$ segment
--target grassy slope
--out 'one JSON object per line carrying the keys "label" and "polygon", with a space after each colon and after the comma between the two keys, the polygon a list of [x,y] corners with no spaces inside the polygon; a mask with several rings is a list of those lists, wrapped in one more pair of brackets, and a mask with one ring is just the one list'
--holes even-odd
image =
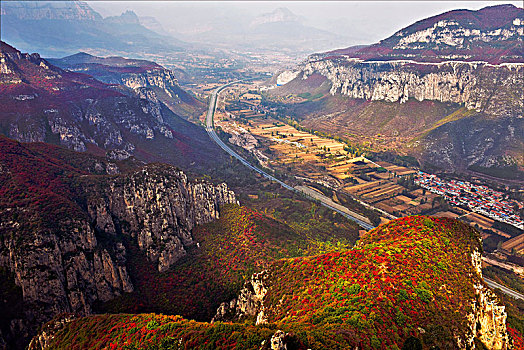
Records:
{"label": "grassy slope", "polygon": [[[297,349],[344,348],[359,344],[364,348],[401,348],[406,340],[414,336],[421,340],[425,348],[435,345],[445,348],[452,348],[452,331],[465,332],[465,315],[474,296],[472,282],[479,279],[469,262],[471,251],[479,248],[478,232],[468,226],[452,220],[423,217],[410,217],[393,221],[372,231],[360,241],[353,250],[279,260],[269,268],[270,283],[265,305],[270,324],[255,327],[248,322],[243,324],[201,323],[185,320],[178,316],[143,315],[101,315],[79,319],[69,324],[58,333],[52,345],[58,348],[81,349],[100,348],[131,349],[140,348],[163,349],[259,349],[263,340],[268,340],[277,328],[290,332]],[[421,334],[417,327],[424,327],[425,333]]]}
{"label": "grassy slope", "polygon": [[[266,215],[262,215],[248,208],[235,205],[226,205],[221,212],[221,218],[217,221],[197,227],[192,234],[199,247],[191,247],[188,255],[169,271],[160,274],[156,269],[135,246],[128,244],[130,260],[128,265],[137,291],[98,306],[99,312],[158,312],[182,315],[186,317],[204,321],[211,319],[220,303],[234,298],[244,283],[253,273],[269,267],[274,260],[307,255],[324,251],[330,251],[346,247],[356,240],[354,228],[344,220],[339,224],[340,232],[336,237],[329,237],[328,233],[332,226],[331,219],[320,214],[330,214],[316,208],[314,212],[306,212],[302,220],[292,219],[290,225]],[[304,229],[307,234],[303,234],[300,229]],[[298,202],[303,205],[308,203]]]}

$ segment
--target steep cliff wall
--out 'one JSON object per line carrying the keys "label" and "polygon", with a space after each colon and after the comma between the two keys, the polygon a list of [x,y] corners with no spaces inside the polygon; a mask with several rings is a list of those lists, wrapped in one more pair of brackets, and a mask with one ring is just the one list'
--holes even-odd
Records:
{"label": "steep cliff wall", "polygon": [[169,268],[175,261],[186,253],[184,247],[192,243],[191,231],[194,226],[212,221],[219,218],[219,208],[223,203],[236,203],[234,193],[224,184],[213,186],[204,182],[193,183],[189,182],[185,174],[169,166],[157,165],[152,165],[135,172],[112,180],[106,183],[96,185],[97,189],[89,187],[86,194],[90,197],[87,203],[88,212],[97,229],[115,235],[118,227],[124,235],[133,236],[141,250],[145,251],[150,260],[158,264],[158,270],[162,272]]}
{"label": "steep cliff wall", "polygon": [[305,92],[325,94],[324,98],[295,105],[288,105],[289,114],[297,116],[306,127],[339,134],[344,137],[351,133],[355,142],[368,142],[370,138],[378,141],[373,150],[386,149],[415,156],[420,160],[447,170],[466,169],[471,166],[502,167],[524,164],[524,157],[521,151],[524,141],[521,136],[524,129],[524,63],[492,64],[475,62],[416,63],[408,60],[373,62],[338,57],[307,61],[301,67],[300,74],[292,81],[270,92],[276,96]]}
{"label": "steep cliff wall", "polygon": [[469,109],[473,109],[500,117],[521,115],[524,107],[524,92],[521,88],[524,83],[524,64],[511,64],[491,65],[486,63],[474,62],[417,63],[412,61],[363,62],[357,59],[340,59],[310,60],[302,66],[302,80],[316,73],[325,76],[331,83],[330,94],[338,93],[354,98],[378,101],[398,102],[403,103],[412,98],[418,101],[431,100],[462,104]]}
{"label": "steep cliff wall", "polygon": [[186,247],[193,243],[191,231],[195,225],[206,223],[218,218],[221,204],[236,202],[234,193],[224,184],[215,185],[205,182],[189,181],[184,173],[168,165],[155,164],[117,175],[110,175],[121,171],[116,164],[97,158],[94,172],[84,165],[90,156],[83,156],[82,166],[75,165],[79,156],[74,153],[66,153],[67,162],[46,155],[49,150],[30,149],[1,137],[0,178],[0,269],[6,270],[20,289],[23,300],[19,317],[10,320],[1,331],[7,343],[20,345],[28,337],[33,335],[39,325],[60,313],[90,314],[93,303],[107,301],[134,289],[126,264],[128,258],[125,243],[137,245],[161,271],[165,271],[186,253]]}
{"label": "steep cliff wall", "polygon": [[[480,342],[490,349],[511,349],[511,343],[506,328],[506,310],[494,293],[482,281],[479,235],[471,228],[453,221],[419,217],[395,220],[368,233],[352,251],[284,261],[276,264],[266,271],[254,274],[234,300],[221,304],[213,320],[240,322],[251,320],[257,324],[276,323],[278,327],[305,322],[319,328],[324,326],[327,333],[334,326],[352,349],[377,347],[380,343],[385,348],[399,348],[413,336],[425,347],[472,349]],[[377,325],[389,330],[385,334],[378,329]]]}

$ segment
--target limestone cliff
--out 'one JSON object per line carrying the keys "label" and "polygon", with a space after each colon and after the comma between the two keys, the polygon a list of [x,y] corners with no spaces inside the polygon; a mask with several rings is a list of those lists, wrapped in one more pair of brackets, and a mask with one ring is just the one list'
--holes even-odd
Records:
{"label": "limestone cliff", "polygon": [[176,260],[185,254],[185,246],[193,243],[191,233],[193,227],[219,218],[219,206],[226,203],[235,203],[235,194],[224,184],[213,186],[204,182],[189,182],[185,174],[169,166],[157,165],[151,165],[136,172],[118,177],[104,184],[97,190],[88,189],[91,194],[87,206],[90,217],[95,224],[96,229],[112,234],[116,234],[118,226],[123,234],[132,236],[136,241],[140,249],[146,252],[150,260],[158,264],[158,270],[162,272],[169,268]]}
{"label": "limestone cliff", "polygon": [[264,299],[268,291],[267,282],[268,275],[266,271],[262,272],[253,274],[250,280],[246,281],[243,288],[240,292],[237,298],[233,299],[229,303],[225,302],[220,305],[212,322],[226,321],[241,322],[247,319],[254,319],[257,325],[268,322],[264,314]]}
{"label": "limestone cliff", "polygon": [[[476,337],[489,349],[506,349],[511,348],[511,344],[508,335],[506,327],[506,321],[507,315],[505,309],[496,295],[484,283],[479,283],[475,285],[475,296],[476,300],[472,303],[472,312],[467,316],[471,332],[465,339],[458,338],[459,345],[474,348],[474,338]],[[472,263],[480,277],[482,277],[481,265],[482,267],[481,254],[475,251],[472,255]]]}
{"label": "limestone cliff", "polygon": [[[456,103],[464,105],[469,109],[473,109],[500,117],[511,116],[522,116],[522,111],[524,107],[524,92],[521,88],[524,83],[524,64],[507,64],[495,65],[479,62],[461,62],[423,63],[406,60],[402,61],[366,62],[357,59],[345,58],[334,59],[310,60],[303,65],[301,78],[306,79],[315,73],[325,76],[331,83],[330,94],[338,93],[353,98],[375,101],[381,101],[405,103],[410,98],[418,101],[431,100]],[[515,98],[509,98],[516,93]]]}
{"label": "limestone cliff", "polygon": [[[215,185],[202,181],[189,181],[185,174],[171,166],[154,164],[123,173],[114,163],[96,159],[94,167],[82,165],[78,170],[72,170],[71,164],[91,157],[67,154],[68,163],[53,158],[43,159],[50,150],[44,149],[42,156],[39,150],[31,151],[11,141],[0,138],[3,154],[0,158],[0,190],[3,194],[0,207],[0,271],[7,271],[2,277],[15,284],[21,293],[22,305],[16,317],[7,321],[0,334],[8,344],[20,344],[34,334],[39,325],[62,313],[91,314],[93,303],[107,301],[134,290],[132,279],[126,266],[128,255],[125,244],[136,245],[164,272],[186,253],[186,246],[193,244],[191,231],[195,225],[206,223],[218,218],[221,204],[236,202],[234,193],[224,184]],[[28,181],[31,190],[23,187],[13,191],[19,181]],[[33,175],[28,175],[24,170],[39,163]]]}

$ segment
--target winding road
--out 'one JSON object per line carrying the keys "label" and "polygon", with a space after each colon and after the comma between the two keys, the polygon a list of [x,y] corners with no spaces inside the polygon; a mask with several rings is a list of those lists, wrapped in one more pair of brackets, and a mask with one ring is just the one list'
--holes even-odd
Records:
{"label": "winding road", "polygon": [[374,227],[369,220],[361,215],[357,214],[342,206],[333,202],[330,198],[311,190],[310,192],[307,187],[301,186],[293,187],[278,179],[261,169],[251,164],[227,145],[219,138],[214,129],[214,115],[216,108],[217,100],[219,92],[225,88],[242,81],[234,81],[218,88],[213,91],[211,95],[206,118],[206,131],[211,138],[213,140],[226,152],[238,160],[247,167],[267,178],[278,183],[283,187],[289,190],[300,193],[305,196],[320,202],[324,206],[340,214],[353,221],[366,230],[374,229]]}
{"label": "winding road", "polygon": [[[364,229],[369,230],[375,228],[368,219],[334,202],[330,198],[304,186],[293,187],[276,178],[265,171],[251,164],[227,145],[219,138],[214,129],[214,115],[216,108],[217,100],[219,92],[225,88],[234,84],[241,82],[243,80],[239,80],[224,85],[216,89],[212,92],[206,118],[206,130],[209,136],[226,152],[238,160],[247,167],[267,178],[278,183],[283,187],[287,189],[301,194],[317,201],[324,206],[338,213],[355,222]],[[517,299],[524,300],[524,295],[487,278],[484,278],[485,283],[492,289],[499,289],[505,294]]]}
{"label": "winding road", "polygon": [[493,289],[500,289],[503,293],[512,297],[516,299],[519,299],[524,300],[524,295],[509,288],[494,281],[484,277],[484,281],[487,285]]}

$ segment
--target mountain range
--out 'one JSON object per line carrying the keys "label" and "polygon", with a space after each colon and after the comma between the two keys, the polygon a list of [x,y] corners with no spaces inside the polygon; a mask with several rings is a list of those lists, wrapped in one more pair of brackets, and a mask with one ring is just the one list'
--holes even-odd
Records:
{"label": "mountain range", "polygon": [[79,51],[90,50],[105,54],[114,54],[118,52],[137,55],[149,52],[179,52],[185,50],[189,45],[172,37],[159,34],[143,26],[135,13],[131,11],[124,12],[121,16],[116,16],[104,18],[90,7],[86,2],[78,1],[6,1],[0,5],[2,17],[1,25],[2,39],[23,50],[37,52],[46,57],[56,57],[73,54]]}
{"label": "mountain range", "polygon": [[324,50],[334,47],[339,47],[347,40],[339,35],[309,25],[305,19],[298,16],[286,8],[281,7],[269,12],[254,16],[250,13],[238,13],[234,11],[218,10],[210,14],[209,18],[202,19],[196,14],[188,13],[186,19],[181,18],[182,25],[174,31],[173,35],[185,41],[197,43],[201,45],[212,45],[217,47],[231,49],[242,52],[257,52],[261,51],[280,52],[292,55],[302,56],[320,50]]}
{"label": "mountain range", "polygon": [[48,59],[49,62],[63,69],[90,75],[94,77],[98,80],[108,84],[114,84],[126,86],[135,91],[145,88],[149,90],[148,94],[154,94],[156,98],[170,108],[172,112],[185,118],[197,116],[203,112],[204,104],[193,96],[181,88],[173,72],[151,61],[132,59],[125,59],[121,57],[107,57],[103,58],[83,53],[73,55],[58,59]]}
{"label": "mountain range", "polygon": [[[35,53],[27,54],[2,41],[0,45],[0,326],[0,349],[299,349],[522,349],[522,318],[504,305],[513,305],[486,286],[482,273],[482,242],[479,231],[456,219],[422,216],[402,217],[365,232],[341,215],[255,175],[216,146],[202,127],[185,120],[203,112],[204,103],[182,88],[171,71],[154,62],[113,56],[99,57],[83,52],[48,60]],[[314,55],[296,69],[274,77],[278,85],[266,97],[284,99],[290,95],[302,96],[304,102],[285,106],[287,112],[305,124],[360,141],[359,135],[395,142],[395,149],[415,155],[423,162],[449,169],[522,165],[523,76],[518,47],[522,10],[500,5],[458,17],[456,12],[418,22],[379,44],[391,50],[361,47]],[[6,14],[13,42],[47,48],[47,53],[76,51],[80,41],[107,51],[160,50],[160,36],[144,28],[133,12],[104,19],[83,2],[47,3],[2,4],[2,31]],[[271,34],[286,30],[297,37],[311,33],[299,18],[283,8],[251,21],[252,32],[263,42]],[[487,28],[476,28],[483,53],[488,45],[499,47],[484,56],[468,56],[465,37],[466,25],[474,25],[473,17],[492,22]],[[449,59],[451,42],[461,46],[455,59]],[[420,61],[398,57],[420,50]],[[140,39],[129,44],[127,34]],[[446,28],[434,27],[443,20]],[[43,26],[48,29],[32,37]]]}
{"label": "mountain range", "polygon": [[522,44],[524,33],[524,29],[522,9],[511,5],[498,5],[484,8],[478,11],[466,10],[454,10],[419,21],[398,31],[391,36],[375,44],[362,48],[348,48],[327,52],[324,56],[346,55],[353,58],[359,58],[367,61],[380,60],[412,59],[418,62],[440,62],[448,60],[480,61],[494,64],[508,62],[524,62]]}
{"label": "mountain range", "polygon": [[306,126],[337,134],[354,142],[367,145],[373,151],[394,151],[415,156],[420,163],[446,171],[480,170],[492,174],[497,173],[515,179],[523,177],[516,168],[523,168],[524,126],[523,120],[524,83],[523,79],[524,57],[522,46],[524,26],[524,10],[511,5],[499,5],[475,11],[463,10],[452,11],[420,21],[371,46],[350,48],[313,55],[295,69],[277,75],[276,81],[280,86],[270,91],[273,96],[284,96],[288,94],[318,96],[302,103],[286,106],[286,114],[295,117]]}
{"label": "mountain range", "polygon": [[282,51],[292,54],[304,54],[340,46],[345,42],[343,37],[306,24],[304,20],[286,8],[278,8],[271,12],[246,18],[232,16],[227,13],[215,12],[212,19],[203,23],[201,18],[190,13],[184,18],[184,11],[175,16],[177,30],[167,30],[153,17],[139,17],[132,11],[126,11],[119,16],[111,16],[104,18],[84,1],[8,1],[1,4],[2,22],[2,40],[23,50],[38,52],[45,57],[57,57],[69,55],[81,51],[104,55],[113,55],[117,53],[125,56],[144,57],[150,52],[161,53],[180,53],[187,50],[203,52],[220,48],[234,49],[242,52],[249,51]]}
{"label": "mountain range", "polygon": [[[121,159],[133,156],[146,161],[164,161],[184,167],[203,167],[207,169],[221,159],[221,152],[209,139],[203,129],[183,119],[180,115],[186,116],[202,111],[203,104],[182,89],[171,72],[152,62],[131,60],[116,57],[104,59],[82,54],[56,61],[66,66],[70,64],[83,72],[91,73],[93,76],[56,67],[36,54],[25,54],[2,42],[0,48],[1,62],[0,97],[3,107],[0,117],[0,133],[17,140],[28,142],[48,142],[66,146],[72,149]],[[97,76],[109,83],[98,80],[92,77]]]}

